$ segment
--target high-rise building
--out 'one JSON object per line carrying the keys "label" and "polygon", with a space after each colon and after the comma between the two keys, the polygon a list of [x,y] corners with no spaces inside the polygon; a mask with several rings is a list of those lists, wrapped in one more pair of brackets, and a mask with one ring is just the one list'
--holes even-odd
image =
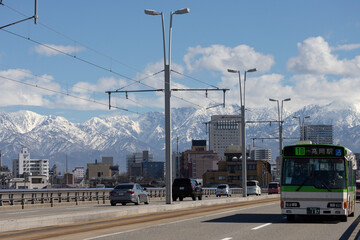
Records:
{"label": "high-rise building", "polygon": [[[134,153],[130,155],[127,155],[127,171],[129,175],[129,176],[133,176],[138,175],[142,172],[141,165],[144,162],[152,162],[153,160],[153,155],[148,153],[150,152],[148,151],[144,151],[140,152]],[[138,166],[140,173],[135,169],[135,166]]]}
{"label": "high-rise building", "polygon": [[13,162],[13,173],[15,177],[19,177],[23,175],[25,173],[31,175],[41,175],[46,176],[47,180],[49,179],[49,160],[47,159],[31,159],[30,157],[30,153],[28,152],[28,148],[24,147],[23,147],[21,151],[18,155],[18,159],[14,159]]}
{"label": "high-rise building", "polygon": [[308,140],[309,140],[314,144],[333,144],[333,126],[331,125],[315,125],[307,124],[301,127],[301,139]]}
{"label": "high-rise building", "polygon": [[241,133],[240,126],[241,120],[241,116],[237,115],[212,115],[211,118],[209,134],[209,149],[216,152],[220,160],[225,160],[225,155],[224,155],[227,146],[236,145],[241,145],[240,139]]}
{"label": "high-rise building", "polygon": [[271,161],[271,149],[252,149],[250,152],[250,159],[255,160],[260,160]]}

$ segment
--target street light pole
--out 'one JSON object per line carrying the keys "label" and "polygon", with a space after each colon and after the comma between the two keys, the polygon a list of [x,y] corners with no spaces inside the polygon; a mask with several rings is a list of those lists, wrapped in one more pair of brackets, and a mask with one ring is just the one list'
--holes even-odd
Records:
{"label": "street light pole", "polygon": [[310,118],[310,116],[306,116],[302,118],[303,120],[301,123],[301,117],[299,116],[293,116],[293,118],[298,118],[299,120],[299,127],[300,137],[300,141],[305,140],[304,135],[305,137],[305,132],[304,123],[306,118]]}
{"label": "street light pole", "polygon": [[281,100],[281,111],[280,109],[279,100],[270,98],[269,101],[276,101],[277,103],[278,113],[279,131],[279,161],[280,161],[277,167],[277,174],[278,176],[280,172],[279,171],[281,166],[282,158],[283,139],[283,102],[286,101],[291,101],[291,98],[288,98]]}
{"label": "street light pole", "polygon": [[159,12],[152,10],[145,10],[145,14],[150,15],[161,15],[162,21],[163,40],[164,56],[164,72],[165,84],[164,88],[165,94],[165,145],[166,153],[165,151],[166,169],[166,204],[172,204],[172,168],[171,145],[171,105],[170,101],[171,95],[171,45],[172,23],[172,16],[175,14],[184,14],[189,13],[189,8],[184,8],[170,13],[170,17],[169,40],[169,52],[168,61],[166,61],[166,45],[165,34],[164,17],[163,12]]}
{"label": "street light pole", "polygon": [[279,131],[279,153],[281,158],[282,152],[282,146],[283,138],[282,134],[283,122],[283,102],[286,101],[291,101],[291,98],[288,98],[281,100],[281,109],[280,107],[279,100],[270,98],[269,101],[276,101],[277,103],[278,113]]}
{"label": "street light pole", "polygon": [[242,187],[243,197],[247,197],[247,185],[246,187],[247,179],[247,165],[246,144],[246,135],[245,114],[245,93],[246,73],[249,72],[255,72],[257,68],[253,68],[246,71],[245,70],[244,77],[244,93],[242,96],[241,81],[241,75],[239,70],[236,70],[228,69],[228,72],[233,73],[238,73],[239,75],[239,82],[240,96],[241,116],[241,141],[242,147],[241,145],[242,159]]}

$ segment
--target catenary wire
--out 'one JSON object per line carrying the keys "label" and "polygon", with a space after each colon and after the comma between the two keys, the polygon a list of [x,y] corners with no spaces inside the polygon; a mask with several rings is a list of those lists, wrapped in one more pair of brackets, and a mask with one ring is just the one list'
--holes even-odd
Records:
{"label": "catenary wire", "polygon": [[[40,86],[40,85],[23,82],[12,78],[10,78],[3,76],[0,75],[0,78],[11,81],[15,82],[29,86],[38,88],[44,90],[54,93],[63,95],[78,99],[105,106],[109,106],[109,104],[107,103],[100,102],[98,101],[85,98],[73,95],[63,92],[47,88]],[[113,106],[111,105],[112,108],[115,108],[120,110],[137,114],[141,115],[140,113],[123,108],[117,106]]]}
{"label": "catenary wire", "polygon": [[[44,44],[29,37],[26,37],[20,34],[15,33],[4,29],[0,29],[6,32],[27,40],[65,55],[71,57],[88,64],[106,71],[108,71],[114,74],[122,77],[129,80],[133,81],[133,83],[126,86],[118,89],[118,90],[123,89],[128,86],[138,83],[150,88],[155,89],[151,86],[143,83],[141,81],[154,76],[159,73],[163,71],[163,70],[154,74],[148,76],[142,79],[138,80],[133,79],[122,74],[114,71],[110,67],[109,69],[87,60],[83,58],[80,58],[75,55],[73,55],[50,46],[46,44]],[[74,43],[79,43],[83,46],[96,53],[120,64],[136,71],[143,72],[135,68],[121,62],[88,46],[80,42],[75,40],[60,32],[42,23],[38,22],[38,24],[62,36],[67,39],[76,42]],[[172,71],[178,74],[197,81],[207,85],[219,89],[217,87],[195,78],[173,70]],[[204,107],[180,97],[174,96],[174,97],[191,104],[197,106],[201,108],[206,108]],[[5,4],[1,4],[12,10],[25,17],[27,16],[19,11]],[[210,99],[213,103],[215,101]],[[159,79],[154,78],[157,80]],[[84,89],[87,90],[89,89]]]}

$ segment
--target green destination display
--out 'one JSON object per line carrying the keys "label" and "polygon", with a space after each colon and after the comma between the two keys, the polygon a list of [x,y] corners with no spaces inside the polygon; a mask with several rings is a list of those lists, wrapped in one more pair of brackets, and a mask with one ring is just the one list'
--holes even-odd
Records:
{"label": "green destination display", "polygon": [[340,146],[320,145],[295,145],[291,146],[288,146],[284,147],[284,156],[305,156],[303,157],[310,156],[314,156],[335,157],[343,157],[345,153],[344,147]]}

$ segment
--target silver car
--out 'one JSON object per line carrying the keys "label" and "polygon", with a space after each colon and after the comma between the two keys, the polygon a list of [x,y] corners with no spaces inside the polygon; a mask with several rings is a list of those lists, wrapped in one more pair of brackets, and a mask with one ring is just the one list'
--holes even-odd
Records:
{"label": "silver car", "polygon": [[146,193],[146,189],[142,188],[139,184],[133,183],[123,183],[125,184],[120,184],[116,186],[115,187],[110,193],[109,199],[110,199],[111,206],[115,206],[117,203],[121,203],[122,205],[126,205],[126,203],[135,203],[136,206],[142,202],[146,203],[144,204],[149,204],[149,197],[147,191]]}
{"label": "silver car", "polygon": [[229,185],[227,184],[222,184],[218,185],[218,186],[216,190],[216,197],[222,197],[220,196],[224,195],[228,197],[231,196],[230,193]]}

